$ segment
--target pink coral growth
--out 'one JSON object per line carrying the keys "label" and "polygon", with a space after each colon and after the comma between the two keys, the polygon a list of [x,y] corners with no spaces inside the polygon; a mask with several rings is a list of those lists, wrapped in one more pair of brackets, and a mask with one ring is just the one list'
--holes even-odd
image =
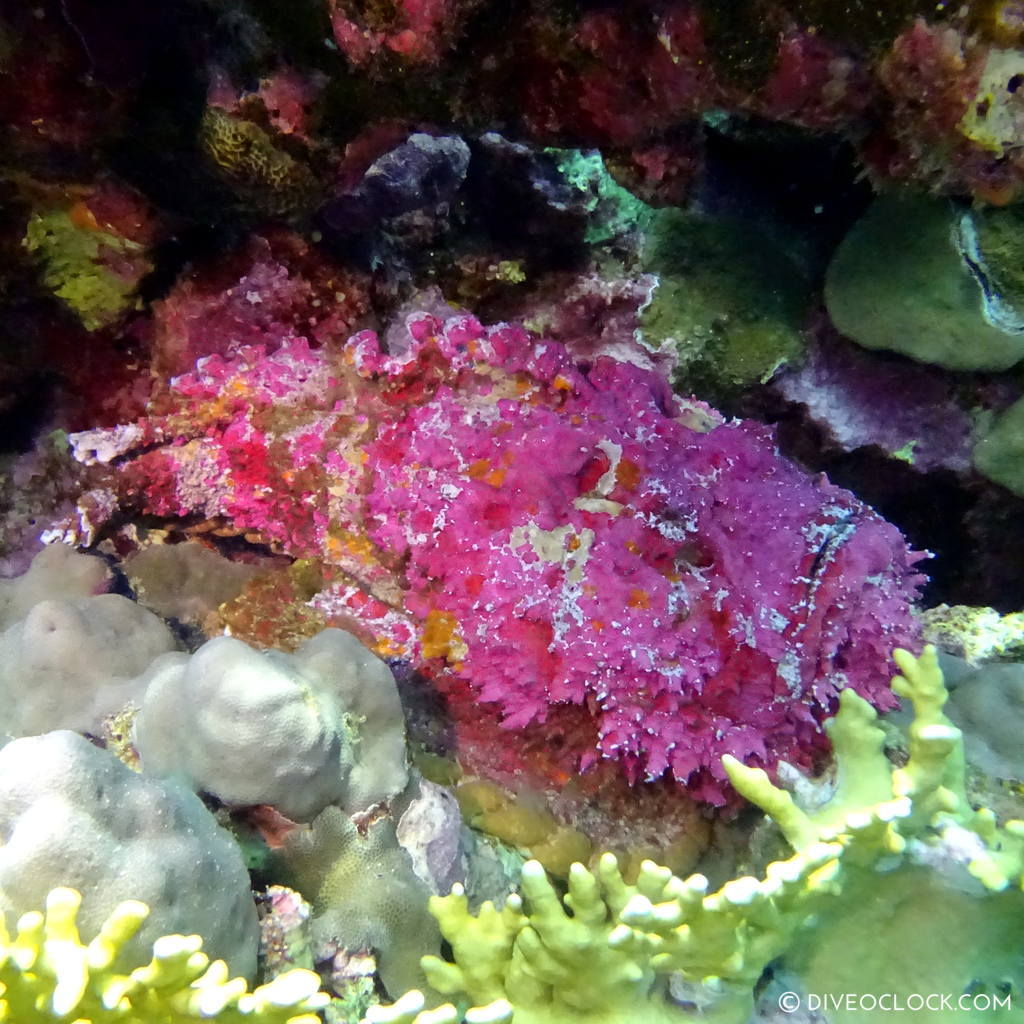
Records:
{"label": "pink coral growth", "polygon": [[327,77],[320,72],[303,72],[284,64],[261,79],[256,90],[252,91],[237,88],[223,69],[216,67],[211,68],[207,99],[209,105],[240,116],[264,120],[281,136],[292,136],[308,144],[312,141],[314,126],[312,112],[327,82]]}
{"label": "pink coral growth", "polygon": [[392,54],[410,64],[436,64],[448,49],[471,3],[466,0],[393,0],[380,4],[367,4],[354,0],[328,0],[333,35],[340,50],[356,65],[362,65],[381,54]]}
{"label": "pink coral growth", "polygon": [[494,74],[503,87],[512,82],[516,109],[535,138],[620,150],[643,169],[641,155],[651,156],[657,182],[659,157],[670,154],[681,169],[700,161],[699,132],[692,132],[690,146],[678,130],[711,111],[764,118],[845,136],[877,179],[917,182],[943,194],[966,195],[1000,205],[1016,201],[1024,188],[1024,51],[1020,49],[1019,4],[993,5],[991,11],[979,12],[974,5],[938,5],[927,17],[903,19],[880,3],[877,34],[854,16],[845,27],[840,19],[811,17],[806,4],[748,3],[726,13],[725,6],[682,0],[639,1],[587,7],[576,22],[566,24],[536,12],[518,24],[527,39],[511,49],[504,38],[479,64],[500,66],[509,51],[529,70],[522,74]]}
{"label": "pink coral growth", "polygon": [[974,33],[968,34],[947,25],[932,25],[920,18],[896,39],[879,64],[877,73],[891,109],[883,125],[867,135],[862,147],[863,159],[878,177],[925,182],[935,191],[972,194],[976,199],[1002,206],[1018,200],[1024,187],[1024,159],[1021,142],[1024,137],[1024,96],[1018,94],[1019,75],[1024,72],[1024,57],[1020,50],[992,46]]}
{"label": "pink coral growth", "polygon": [[781,39],[775,71],[766,86],[759,105],[761,114],[814,129],[827,129],[844,125],[864,111],[873,95],[873,84],[864,66],[840,48],[806,32],[793,32]]}
{"label": "pink coral growth", "polygon": [[[643,141],[652,131],[676,125],[683,116],[698,114],[709,108],[721,95],[712,69],[696,9],[687,3],[673,8],[647,25],[623,13],[602,10],[585,14],[577,28],[573,42],[588,59],[576,83],[566,92],[573,93],[572,107],[563,110],[565,128],[571,120],[611,145],[631,145]],[[556,88],[569,70],[562,68],[551,84]]]}
{"label": "pink coral growth", "polygon": [[165,299],[154,304],[154,366],[162,372],[177,373],[189,368],[202,356],[232,352],[245,346],[262,345],[271,349],[303,330],[314,340],[345,336],[368,306],[367,283],[351,271],[342,272],[326,263],[297,236],[281,234],[268,238],[254,236],[243,250],[208,271],[196,270],[182,277]]}
{"label": "pink coral growth", "polygon": [[156,415],[118,441],[109,430],[75,437],[79,458],[121,456],[116,485],[147,511],[163,515],[219,515],[297,555],[318,555],[356,579],[316,600],[363,623],[395,649],[426,665],[445,657],[483,702],[498,706],[507,729],[541,729],[552,714],[570,708],[592,723],[592,746],[574,750],[583,768],[601,756],[619,761],[630,780],[671,774],[701,799],[721,803],[727,790],[718,763],[724,752],[771,766],[780,758],[807,767],[822,744],[819,728],[841,686],[850,685],[880,707],[890,706],[887,659],[893,645],[916,645],[918,632],[908,606],[921,579],[900,533],[850,494],[780,458],[765,426],[724,421],[712,409],[676,398],[656,371],[602,357],[577,364],[563,346],[505,324],[485,329],[471,316],[409,316],[402,344],[385,351],[371,331],[355,335],[338,354],[293,339],[270,355],[255,346],[226,359],[215,355],[173,382]]}

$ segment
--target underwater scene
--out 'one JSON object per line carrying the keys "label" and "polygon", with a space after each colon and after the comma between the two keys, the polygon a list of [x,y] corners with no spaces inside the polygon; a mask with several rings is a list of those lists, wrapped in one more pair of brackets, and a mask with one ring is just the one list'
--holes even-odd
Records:
{"label": "underwater scene", "polygon": [[0,1023],[49,1024],[1024,1024],[1024,0],[0,0]]}

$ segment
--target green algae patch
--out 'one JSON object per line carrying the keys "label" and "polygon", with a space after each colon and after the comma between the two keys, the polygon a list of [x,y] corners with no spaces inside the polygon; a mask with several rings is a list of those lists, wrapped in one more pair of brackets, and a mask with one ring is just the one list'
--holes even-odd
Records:
{"label": "green algae patch", "polygon": [[676,209],[660,210],[650,225],[643,254],[644,268],[657,275],[660,283],[640,322],[645,341],[653,347],[670,349],[676,357],[675,386],[712,400],[723,400],[755,383],[766,381],[782,366],[800,359],[805,348],[801,328],[811,301],[811,285],[798,263],[772,236],[739,220],[702,216]]}
{"label": "green algae patch", "polygon": [[973,457],[976,469],[985,476],[1016,494],[1024,497],[1024,400],[1019,400],[996,418],[990,430],[983,436],[975,447]]}
{"label": "green algae patch", "polygon": [[56,209],[33,215],[28,224],[23,244],[40,261],[42,283],[76,314],[86,329],[92,331],[113,324],[126,312],[136,307],[136,288],[140,279],[151,267],[143,245],[76,220],[71,210]]}

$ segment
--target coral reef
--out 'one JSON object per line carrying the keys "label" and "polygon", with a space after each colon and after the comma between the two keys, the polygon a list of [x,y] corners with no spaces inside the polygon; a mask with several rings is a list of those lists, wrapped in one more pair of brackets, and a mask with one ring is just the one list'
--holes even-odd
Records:
{"label": "coral reef", "polygon": [[990,311],[986,281],[978,279],[978,262],[961,242],[957,226],[969,218],[945,202],[917,197],[881,197],[844,239],[828,269],[825,292],[829,315],[840,331],[866,347],[898,351],[919,360],[957,370],[1002,370],[1024,358],[1024,342],[1019,329],[1009,331]]}
{"label": "coral reef", "polygon": [[944,468],[962,474],[970,469],[976,432],[976,421],[951,385],[950,375],[936,367],[908,361],[901,362],[897,374],[891,357],[868,351],[839,336],[828,324],[817,324],[808,340],[805,359],[798,365],[786,367],[771,380],[770,392],[800,406],[814,427],[826,433],[828,444],[844,452],[873,447],[926,473]]}
{"label": "coral reef", "polygon": [[298,236],[279,231],[269,237],[253,236],[221,265],[194,268],[180,279],[165,298],[153,304],[153,364],[159,372],[170,375],[190,370],[199,358],[213,354],[225,354],[247,345],[264,345],[273,350],[289,337],[301,334],[315,341],[345,337],[367,308],[366,286],[360,275],[328,264]]}
{"label": "coral reef", "polygon": [[69,885],[83,894],[80,927],[90,940],[121,900],[141,898],[152,914],[124,947],[124,958],[143,959],[158,936],[175,931],[201,935],[209,955],[227,961],[232,971],[251,979],[255,970],[258,927],[248,877],[238,848],[228,833],[219,827],[199,799],[179,785],[138,775],[75,732],[58,731],[9,742],[0,752],[0,906],[5,914],[19,915],[41,906],[50,888]]}
{"label": "coral reef", "polygon": [[939,605],[922,612],[926,640],[942,651],[964,660],[969,666],[974,667],[989,661],[1019,658],[1024,651],[1024,613],[1013,613],[1003,616],[990,608]]}
{"label": "coral reef", "polygon": [[[106,486],[151,515],[219,517],[294,556],[317,556],[360,582],[326,589],[314,603],[341,624],[354,619],[384,651],[453,665],[514,729],[551,718],[569,739],[569,771],[603,756],[620,761],[630,780],[672,774],[702,800],[723,801],[722,752],[810,765],[820,721],[845,683],[884,707],[890,702],[880,660],[893,643],[914,643],[917,628],[908,611],[919,577],[899,533],[845,491],[809,477],[775,453],[768,431],[752,422],[723,423],[709,408],[674,398],[657,374],[603,357],[581,369],[560,345],[507,326],[484,329],[473,317],[418,315],[387,335],[387,351],[372,333],[356,334],[337,355],[294,338],[273,352],[251,346],[175,379],[140,423],[74,435],[73,450],[85,463],[118,463]],[[550,454],[541,471],[530,454],[539,446]]]}
{"label": "coral reef", "polygon": [[[201,143],[223,175],[266,212],[292,214],[319,180],[308,156],[324,148],[309,127],[308,106],[322,90],[341,118],[323,120],[336,132],[377,117],[508,126],[506,133],[550,144],[603,147],[635,190],[678,203],[702,158],[703,117],[761,118],[810,132],[832,132],[849,140],[873,176],[1006,205],[1019,196],[1024,172],[1019,155],[1022,121],[1016,79],[1021,63],[1015,4],[1001,0],[979,0],[958,6],[905,2],[880,8],[857,2],[851,15],[839,19],[830,4],[807,0],[749,0],[726,17],[719,6],[703,0],[634,0],[611,9],[525,3],[512,11],[485,0],[308,0],[289,17],[264,2],[240,4],[230,12],[208,3],[213,42],[182,41],[173,12],[129,13],[121,3],[113,23],[45,4],[46,46],[36,48],[29,15],[10,19],[0,95],[11,150],[29,159],[57,148],[79,153],[117,130],[130,110],[156,39],[211,60],[214,82],[187,82],[210,95],[200,132]],[[240,96],[222,80],[227,77],[250,83]],[[344,83],[340,91],[324,85],[325,73]],[[78,81],[90,69],[96,73],[87,90]],[[234,40],[236,52],[225,55],[224,35]]]}
{"label": "coral reef", "polygon": [[[0,2],[0,862],[0,1018],[82,1020],[592,1024],[781,1021],[783,994],[948,992],[964,1021],[1018,1020],[1021,1006],[981,1004],[1022,994],[1024,805],[1019,748],[1024,506],[1024,0],[618,0],[614,3],[475,0],[103,0]],[[827,1024],[855,1024],[849,1005],[828,1005]],[[807,1004],[787,1020],[826,1024]],[[926,640],[942,647],[946,690]],[[892,649],[904,674],[888,686]]]}
{"label": "coral reef", "polygon": [[1024,475],[1021,470],[1021,456],[1024,449],[1024,400],[1019,400],[999,415],[979,440],[973,452],[974,465],[982,474],[1016,494],[1024,496]]}
{"label": "coral reef", "polygon": [[0,1019],[21,1024],[37,1024],[71,1018],[84,1024],[157,1024],[174,1021],[179,1024],[209,1020],[223,1024],[317,1024],[317,1011],[329,998],[318,992],[320,978],[311,971],[295,969],[250,992],[240,979],[230,980],[224,961],[209,962],[199,936],[166,935],[154,941],[151,961],[130,970],[117,968],[123,949],[148,916],[150,908],[136,900],[119,903],[87,945],[81,942],[76,920],[82,897],[74,889],[56,888],[47,895],[45,913],[31,911],[20,917],[13,937],[0,921]]}
{"label": "coral reef", "polygon": [[0,727],[8,737],[34,735],[53,729],[75,729],[96,734],[103,719],[133,700],[140,700],[146,684],[139,678],[156,656],[175,649],[175,638],[160,618],[119,594],[94,594],[93,590],[106,588],[107,568],[103,561],[58,545],[39,552],[25,575],[4,583],[0,593],[0,692],[3,702]]}
{"label": "coral reef", "polygon": [[148,250],[155,239],[156,229],[143,198],[111,182],[52,207],[39,210],[29,219],[23,245],[42,262],[42,280],[81,320],[89,332],[112,324],[138,304],[136,292],[141,279],[153,269]]}
{"label": "coral reef", "polygon": [[1024,670],[1019,663],[996,663],[971,671],[961,671],[949,704],[949,717],[963,732],[966,755],[972,767],[993,778],[1024,781],[1024,761],[1021,757],[1018,739],[1024,718]]}
{"label": "coral reef", "polygon": [[650,345],[671,347],[676,358],[673,383],[681,393],[694,392],[715,401],[771,378],[784,364],[799,363],[804,347],[801,331],[810,303],[809,282],[796,260],[775,240],[742,221],[682,214],[679,210],[660,211],[646,230],[643,255],[645,270],[658,276],[658,285],[640,320],[645,341]]}
{"label": "coral reef", "polygon": [[[375,950],[383,987],[396,995],[411,987],[422,987],[424,979],[419,963],[420,957],[440,950],[440,936],[437,925],[426,909],[430,890],[414,872],[408,853],[398,844],[393,820],[380,816],[356,824],[337,808],[328,808],[308,827],[289,833],[278,855],[282,877],[309,898],[313,908],[312,939],[322,949]],[[364,882],[369,878],[377,880],[370,886]]]}
{"label": "coral reef", "polygon": [[197,791],[211,794],[230,806],[270,805],[293,821],[310,821],[329,805],[344,807],[348,813],[360,812],[401,792],[407,780],[403,718],[395,683],[386,665],[367,651],[354,637],[340,630],[324,630],[291,655],[276,652],[260,653],[231,636],[211,639],[192,655],[169,655],[155,661],[144,677],[145,694],[134,727],[134,738],[144,772],[181,779]]}
{"label": "coral reef", "polygon": [[391,56],[404,65],[435,64],[452,45],[461,23],[478,0],[368,0],[326,0],[334,39],[342,53],[355,64],[360,65],[380,56]]}
{"label": "coral reef", "polygon": [[[0,570],[5,578],[20,576],[27,571],[33,558],[44,548],[40,537],[45,530],[70,514],[82,489],[82,482],[78,475],[79,468],[71,457],[64,431],[56,430],[41,436],[30,449],[15,455],[0,456]],[[4,590],[4,584],[0,582],[0,593]],[[0,627],[3,620],[0,612]]]}
{"label": "coral reef", "polygon": [[[696,874],[685,881],[647,861],[635,885],[625,884],[614,857],[604,855],[593,873],[577,863],[569,874],[568,894],[561,898],[536,861],[523,867],[522,898],[510,897],[500,911],[488,903],[472,916],[460,888],[430,904],[452,949],[452,962],[428,956],[423,963],[431,984],[443,994],[466,993],[477,1005],[466,1021],[508,1020],[530,1024],[568,1020],[602,1022],[628,1019],[660,1024],[706,1019],[739,1024],[750,1017],[753,986],[768,962],[781,954],[797,965],[809,992],[884,991],[902,996],[932,990],[949,994],[1019,992],[1022,980],[1015,952],[1021,940],[1021,880],[1024,873],[1024,822],[1012,821],[999,829],[990,810],[972,810],[964,792],[962,735],[942,713],[946,694],[934,647],[918,658],[898,650],[894,689],[914,705],[906,765],[893,769],[882,751],[884,735],[870,706],[852,690],[843,690],[839,713],[828,725],[837,763],[834,781],[815,807],[801,808],[762,772],[727,756],[725,765],[736,787],[772,816],[796,854],[768,865],[763,878],[737,877],[710,894],[707,879]],[[418,1016],[415,994],[391,1010],[371,1011],[366,1021],[432,1020],[431,1015]],[[674,973],[698,989],[698,1010],[673,1002],[668,978]],[[971,938],[951,956],[939,919]],[[970,1000],[961,1005],[969,1019],[985,1019]],[[838,1006],[829,1018],[841,1022],[858,1019]],[[439,1011],[441,1020],[459,1020],[452,1006]],[[931,1011],[922,1006],[907,1019],[927,1020]]]}
{"label": "coral reef", "polygon": [[139,603],[164,617],[199,625],[226,603],[237,597],[248,581],[260,571],[259,567],[230,560],[196,540],[182,543],[152,543],[125,560],[124,571],[136,593]]}
{"label": "coral reef", "polygon": [[108,567],[102,558],[81,553],[68,546],[58,544],[42,548],[34,557],[24,572],[0,581],[0,628],[4,629],[24,619],[34,607],[42,601],[58,597],[71,598],[87,598],[104,592],[109,588],[110,576]]}
{"label": "coral reef", "polygon": [[260,125],[253,121],[211,105],[205,110],[200,129],[200,143],[215,170],[245,200],[270,213],[282,215],[294,212],[311,203],[317,192],[316,178],[307,164],[276,143],[274,137]]}

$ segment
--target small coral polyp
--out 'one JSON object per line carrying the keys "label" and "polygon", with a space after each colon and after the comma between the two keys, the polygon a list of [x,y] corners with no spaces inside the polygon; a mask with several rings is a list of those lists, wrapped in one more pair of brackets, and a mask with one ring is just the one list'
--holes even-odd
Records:
{"label": "small coral polyp", "polygon": [[575,759],[584,770],[599,757],[618,760],[630,781],[670,774],[703,800],[721,804],[728,792],[720,761],[724,753],[772,766],[781,758],[806,768],[823,746],[819,726],[846,685],[881,707],[891,706],[884,665],[893,645],[916,646],[918,630],[908,607],[921,578],[899,531],[842,488],[809,476],[777,453],[769,429],[747,421],[728,422],[702,403],[678,399],[655,372],[604,357],[578,365],[564,347],[508,325],[485,328],[474,317],[416,314],[388,333],[387,351],[373,332],[358,333],[338,351],[287,338],[276,352],[251,347],[202,360],[150,404],[159,413],[131,426],[77,434],[74,448],[84,461],[119,462],[110,482],[121,500],[160,515],[221,517],[298,557],[318,556],[347,576],[313,602],[326,613],[362,623],[384,650],[463,675],[482,702],[498,706],[506,727],[543,734],[546,721],[571,709],[586,725],[572,731]]}

